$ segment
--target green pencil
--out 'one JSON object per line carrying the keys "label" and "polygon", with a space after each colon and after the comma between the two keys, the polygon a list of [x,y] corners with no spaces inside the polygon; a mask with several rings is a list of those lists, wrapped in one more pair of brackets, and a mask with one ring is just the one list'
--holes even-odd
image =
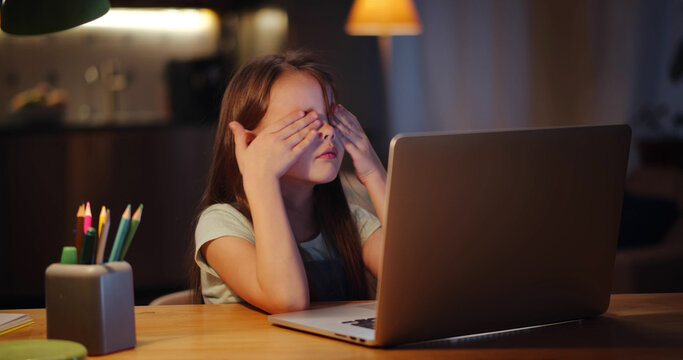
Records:
{"label": "green pencil", "polygon": [[83,243],[80,260],[80,264],[93,264],[95,257],[95,252],[97,237],[97,230],[93,227],[89,227],[83,238]]}
{"label": "green pencil", "polygon": [[112,248],[110,253],[109,262],[118,261],[126,234],[127,233],[130,222],[131,205],[128,204],[121,218],[119,225]]}
{"label": "green pencil", "polygon": [[118,260],[123,260],[132,241],[134,235],[139,224],[141,220],[141,216],[143,208],[143,204],[140,204],[133,216],[128,230],[125,239],[121,253]]}

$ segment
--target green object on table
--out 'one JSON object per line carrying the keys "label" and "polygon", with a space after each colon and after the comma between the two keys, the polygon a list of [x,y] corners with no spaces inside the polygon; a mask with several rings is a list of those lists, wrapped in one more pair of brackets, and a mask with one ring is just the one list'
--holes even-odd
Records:
{"label": "green object on table", "polygon": [[78,264],[77,252],[76,247],[72,246],[65,246],[63,249],[61,257],[60,263],[65,264]]}
{"label": "green object on table", "polygon": [[0,342],[0,354],[2,354],[2,359],[7,360],[22,360],[27,359],[42,360],[85,359],[87,354],[86,348],[82,345],[76,342],[64,340],[58,340],[50,339],[48,340],[20,340]]}

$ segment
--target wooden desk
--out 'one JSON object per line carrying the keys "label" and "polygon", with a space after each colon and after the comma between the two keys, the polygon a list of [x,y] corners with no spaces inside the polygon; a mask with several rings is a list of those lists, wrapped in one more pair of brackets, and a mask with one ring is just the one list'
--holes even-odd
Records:
{"label": "wooden desk", "polygon": [[[456,342],[437,342],[390,349],[373,349],[278,327],[268,323],[266,315],[242,305],[206,305],[136,306],[137,347],[98,358],[117,359],[193,359],[240,358],[271,359],[275,358],[294,359],[366,358],[371,359],[458,358],[497,359],[501,358],[606,359],[636,358],[643,359],[664,358],[683,359],[683,293],[668,294],[614,294],[608,312],[599,318],[566,324],[515,332],[500,336]],[[32,325],[0,337],[0,341],[19,339],[46,339],[45,309],[30,309],[26,310],[0,310],[4,312],[21,312],[29,314],[36,322]]]}

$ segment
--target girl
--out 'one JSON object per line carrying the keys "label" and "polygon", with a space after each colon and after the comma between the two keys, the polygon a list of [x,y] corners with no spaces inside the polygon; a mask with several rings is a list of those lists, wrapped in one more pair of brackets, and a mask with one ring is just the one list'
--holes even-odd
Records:
{"label": "girl", "polygon": [[365,269],[377,276],[382,237],[380,221],[364,209],[347,204],[338,174],[345,150],[351,156],[357,178],[367,189],[377,214],[382,214],[385,198],[386,172],[354,115],[336,102],[335,88],[330,74],[307,54],[290,52],[280,55],[260,58],[242,67],[235,75],[224,92],[208,184],[202,198],[200,214],[195,231],[195,261],[200,268],[202,296],[207,303],[247,302],[269,313],[305,310],[311,301],[363,299],[368,297]]}

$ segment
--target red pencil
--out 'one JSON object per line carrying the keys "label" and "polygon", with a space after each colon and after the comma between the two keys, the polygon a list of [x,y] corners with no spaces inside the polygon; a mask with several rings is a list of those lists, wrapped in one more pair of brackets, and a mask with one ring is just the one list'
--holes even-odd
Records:
{"label": "red pencil", "polygon": [[90,204],[88,201],[86,204],[84,216],[83,231],[84,235],[86,233],[88,229],[92,226],[92,214]]}

